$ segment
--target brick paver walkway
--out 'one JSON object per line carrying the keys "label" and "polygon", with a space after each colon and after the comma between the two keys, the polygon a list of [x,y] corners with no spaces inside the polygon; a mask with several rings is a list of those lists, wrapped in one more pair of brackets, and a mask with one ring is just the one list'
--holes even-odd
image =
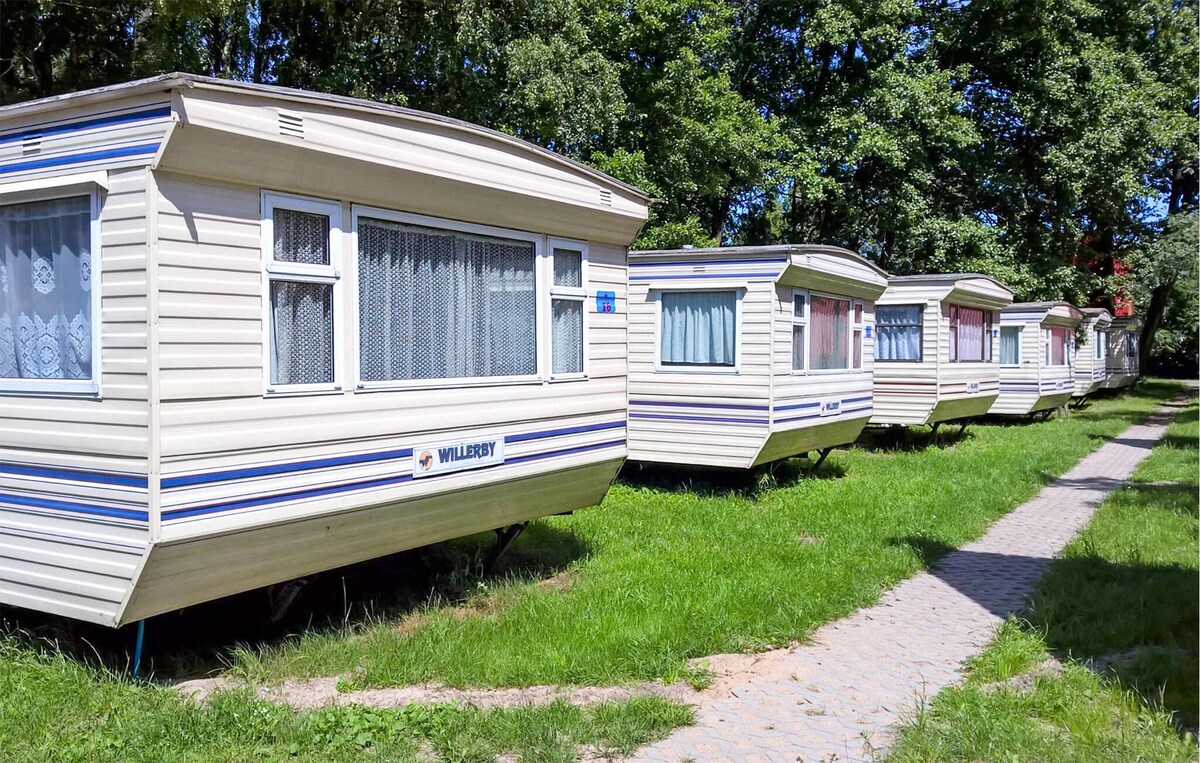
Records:
{"label": "brick paver walkway", "polygon": [[933,570],[916,575],[884,594],[877,604],[817,630],[810,644],[765,655],[760,669],[750,669],[747,679],[700,706],[696,724],[636,753],[633,760],[675,763],[682,760],[767,762],[870,761],[888,745],[889,730],[922,699],[959,680],[961,663],[987,646],[997,625],[1009,614],[1021,610],[1047,564],[1083,528],[1107,493],[1120,486],[1163,434],[1180,406],[1171,402],[1142,424],[1135,425],[1091,454],[1029,501],[995,523],[984,537],[948,554]]}

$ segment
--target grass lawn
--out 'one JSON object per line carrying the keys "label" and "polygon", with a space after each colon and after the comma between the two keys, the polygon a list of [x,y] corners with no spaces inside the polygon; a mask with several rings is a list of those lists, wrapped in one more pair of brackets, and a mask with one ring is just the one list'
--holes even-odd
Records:
{"label": "grass lawn", "polygon": [[[1193,403],[1134,475],[1135,485],[1111,494],[1089,526],[1049,568],[1025,621],[1007,622],[990,649],[975,661],[965,686],[944,691],[907,726],[889,762],[946,761],[1196,761],[1196,738],[1179,728],[1195,730],[1197,722],[1200,569],[1198,565],[1198,407]],[[994,685],[1027,673],[1052,653],[1065,664],[1062,673],[1045,673],[997,690]]]}
{"label": "grass lawn", "polygon": [[223,692],[205,706],[184,700],[171,689],[137,684],[86,667],[58,653],[45,653],[13,637],[0,641],[0,757],[7,763],[66,761],[110,761],[160,763],[167,761],[429,761],[431,751],[447,762],[492,761],[504,753],[522,761],[575,761],[582,745],[606,752],[626,753],[693,719],[689,709],[657,699],[643,699],[579,709],[563,705],[485,710],[439,706],[412,706],[392,711],[352,706],[301,714],[243,693]]}
{"label": "grass lawn", "polygon": [[[920,569],[928,546],[954,547],[981,534],[989,523],[1032,496],[1043,484],[1178,390],[1174,385],[1150,382],[1119,398],[1100,400],[1068,417],[1040,423],[978,425],[947,447],[927,447],[927,440],[892,442],[888,437],[833,455],[819,478],[752,484],[694,478],[688,483],[659,472],[617,484],[601,508],[536,523],[513,548],[515,570],[508,578],[458,580],[454,589],[465,594],[457,601],[440,600],[408,612],[387,612],[346,627],[305,628],[301,636],[239,652],[234,670],[258,681],[354,673],[354,687],[398,685],[434,680],[457,686],[515,686],[549,683],[599,686],[642,679],[699,679],[685,668],[687,659],[722,652],[759,650],[801,639],[818,626],[874,601],[883,590]],[[548,583],[537,579],[560,569]]]}

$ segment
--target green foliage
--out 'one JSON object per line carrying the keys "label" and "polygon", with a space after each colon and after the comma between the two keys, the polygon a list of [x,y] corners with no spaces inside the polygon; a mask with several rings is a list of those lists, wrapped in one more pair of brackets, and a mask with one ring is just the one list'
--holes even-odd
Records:
{"label": "green foliage", "polygon": [[[803,241],[839,244],[862,252],[896,273],[973,270],[997,276],[1023,297],[1102,301],[1114,261],[1158,238],[1163,214],[1192,210],[1197,204],[1197,45],[1195,0],[1067,0],[948,3],[919,0],[801,0],[786,3],[719,0],[488,0],[409,2],[334,0],[33,0],[6,3],[0,45],[0,102],[10,102],[175,70],[334,92],[411,106],[492,126],[594,165],[644,189],[657,199],[638,247]],[[1164,347],[1181,347],[1177,329],[1168,327]]]}
{"label": "green foliage", "polygon": [[1191,376],[1195,375],[1198,346],[1198,314],[1200,310],[1200,271],[1197,254],[1200,250],[1200,216],[1194,211],[1170,216],[1164,223],[1162,237],[1134,250],[1126,259],[1130,273],[1112,278],[1114,286],[1130,294],[1139,313],[1145,321],[1145,335],[1150,341],[1144,343],[1144,354],[1152,360],[1152,367],[1162,367]]}

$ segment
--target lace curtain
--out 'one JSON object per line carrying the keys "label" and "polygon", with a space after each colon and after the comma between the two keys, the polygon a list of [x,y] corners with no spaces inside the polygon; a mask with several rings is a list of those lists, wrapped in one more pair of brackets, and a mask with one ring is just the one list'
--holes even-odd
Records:
{"label": "lace curtain", "polygon": [[984,360],[985,339],[984,310],[951,305],[950,360],[964,362]]}
{"label": "lace curtain", "polygon": [[660,362],[669,365],[704,365],[733,366],[735,362],[735,327],[736,293],[732,291],[696,292],[665,292],[661,294],[661,335]]}
{"label": "lace curtain", "polygon": [[887,361],[921,361],[922,326],[922,308],[918,306],[876,306],[876,359]]}
{"label": "lace curtain", "polygon": [[419,227],[365,218],[359,220],[359,246],[360,374],[364,381],[522,376],[536,374],[536,304],[534,286],[535,251],[533,243]]}
{"label": "lace curtain", "polygon": [[92,200],[87,196],[0,206],[0,379],[92,379],[91,270],[90,233]]}

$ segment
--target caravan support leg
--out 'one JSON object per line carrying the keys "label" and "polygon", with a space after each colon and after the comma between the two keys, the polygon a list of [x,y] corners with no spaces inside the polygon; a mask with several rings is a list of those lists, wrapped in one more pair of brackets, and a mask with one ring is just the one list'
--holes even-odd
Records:
{"label": "caravan support leg", "polygon": [[139,677],[140,671],[140,665],[142,656],[143,648],[145,625],[145,620],[139,620],[137,626],[135,647],[132,670],[132,675],[135,679]]}
{"label": "caravan support leg", "polygon": [[810,470],[811,474],[817,472],[833,448],[826,448],[819,451],[819,456],[818,458]]}
{"label": "caravan support leg", "polygon": [[485,570],[491,570],[502,555],[521,534],[527,527],[530,522],[526,521],[503,528],[497,528],[493,531],[497,534],[497,544],[490,553],[485,562]]}
{"label": "caravan support leg", "polygon": [[964,420],[961,425],[957,437],[960,438],[963,436],[966,430],[969,425],[969,420]]}

